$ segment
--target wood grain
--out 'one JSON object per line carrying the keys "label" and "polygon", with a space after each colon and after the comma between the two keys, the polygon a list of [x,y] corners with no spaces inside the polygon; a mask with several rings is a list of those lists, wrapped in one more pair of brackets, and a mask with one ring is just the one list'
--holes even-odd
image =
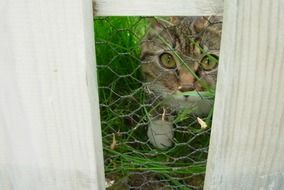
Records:
{"label": "wood grain", "polygon": [[97,4],[97,11],[96,15],[99,16],[188,16],[209,15],[221,15],[223,11],[223,0],[96,0]]}
{"label": "wood grain", "polygon": [[284,22],[284,4],[282,0],[265,1],[263,0],[226,0],[224,4],[224,17],[220,64],[218,71],[217,93],[216,97],[210,146],[205,185],[205,189],[217,190],[277,190],[284,189],[284,125]]}
{"label": "wood grain", "polygon": [[53,0],[46,1],[36,0],[0,1],[0,8],[0,133],[0,190],[7,190],[95,190],[104,190],[104,178],[100,123],[98,108],[97,82],[95,73],[92,10],[90,0],[79,1],[75,0],[65,0],[61,1]]}

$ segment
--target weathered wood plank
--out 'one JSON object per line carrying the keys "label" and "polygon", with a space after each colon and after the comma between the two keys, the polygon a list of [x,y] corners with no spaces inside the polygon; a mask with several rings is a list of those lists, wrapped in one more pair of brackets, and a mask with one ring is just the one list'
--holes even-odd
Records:
{"label": "weathered wood plank", "polygon": [[0,2],[0,82],[1,86],[0,95],[0,190],[69,190],[74,189],[87,190],[104,190],[104,178],[101,139],[100,122],[98,108],[98,98],[94,59],[94,50],[91,0],[84,1],[72,0],[59,1],[55,0],[42,1],[36,0],[17,0]]}
{"label": "weathered wood plank", "polygon": [[248,190],[261,189],[265,190],[269,189],[276,190],[284,189],[284,125],[284,48],[284,2],[281,0],[267,1],[259,0],[225,0],[223,30],[221,50],[221,59],[218,72],[217,90],[214,115],[206,177],[205,189],[232,190]]}
{"label": "weathered wood plank", "polygon": [[221,15],[223,11],[223,0],[96,0],[97,4],[97,16],[184,16],[213,15]]}

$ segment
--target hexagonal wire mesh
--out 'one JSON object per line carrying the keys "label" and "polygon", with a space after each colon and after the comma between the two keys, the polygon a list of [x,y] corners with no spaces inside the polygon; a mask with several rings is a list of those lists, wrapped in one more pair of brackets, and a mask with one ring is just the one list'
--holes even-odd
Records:
{"label": "hexagonal wire mesh", "polygon": [[[149,26],[149,18],[141,17],[95,17],[95,23],[97,66],[99,89],[100,107],[104,153],[106,178],[108,189],[116,189],[120,190],[129,189],[153,190],[164,189],[202,189],[204,177],[209,142],[210,128],[201,128],[196,116],[190,109],[174,110],[167,109],[167,115],[174,118],[172,121],[173,125],[174,136],[171,140],[173,145],[170,148],[161,150],[156,148],[150,143],[147,135],[147,131],[152,117],[153,109],[158,110],[162,108],[162,112],[158,111],[157,117],[163,117],[165,108],[160,105],[161,98],[157,96],[148,89],[147,84],[141,75],[140,44]],[[203,115],[202,119],[210,126],[212,117],[212,110],[208,115]],[[169,17],[163,17],[166,21]]]}

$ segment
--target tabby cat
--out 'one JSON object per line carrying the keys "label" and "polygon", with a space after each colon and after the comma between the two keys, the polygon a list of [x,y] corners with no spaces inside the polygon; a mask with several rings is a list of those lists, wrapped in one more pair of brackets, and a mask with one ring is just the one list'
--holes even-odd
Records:
{"label": "tabby cat", "polygon": [[[153,94],[161,99],[164,112],[161,117],[153,118],[148,129],[148,136],[152,144],[158,148],[166,148],[170,146],[173,136],[171,119],[165,119],[165,110],[179,110],[184,108],[188,108],[192,109],[194,113],[200,115],[208,114],[212,107],[213,100],[206,98],[206,92],[214,91],[216,84],[222,22],[222,17],[213,16],[209,17],[171,17],[171,21],[152,19],[149,30],[145,36],[141,43],[141,70],[146,82],[147,91]],[[164,131],[164,136],[160,134]],[[157,133],[159,137],[154,134],[152,133]]]}

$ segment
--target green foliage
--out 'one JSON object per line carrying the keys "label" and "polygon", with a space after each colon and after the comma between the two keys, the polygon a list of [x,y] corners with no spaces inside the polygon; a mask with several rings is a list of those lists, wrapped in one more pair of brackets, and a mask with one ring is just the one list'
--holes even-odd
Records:
{"label": "green foliage", "polygon": [[104,17],[95,20],[95,32],[97,44],[96,52],[97,56],[97,61],[100,66],[106,66],[98,68],[105,68],[103,69],[99,69],[99,85],[104,86],[109,84],[118,79],[116,78],[122,78],[124,79],[114,83],[120,85],[116,88],[120,88],[137,87],[137,85],[129,80],[127,77],[123,77],[121,76],[129,75],[135,72],[132,76],[135,78],[140,79],[140,75],[137,71],[138,64],[140,63],[139,56],[140,51],[139,46],[140,40],[142,36],[145,32],[146,25],[145,20],[138,17]]}
{"label": "green foliage", "polygon": [[[201,186],[203,175],[205,172],[205,163],[209,141],[208,137],[210,129],[201,129],[194,117],[188,117],[189,111],[179,113],[174,123],[183,126],[175,132],[175,146],[166,151],[161,151],[153,148],[148,141],[147,135],[147,123],[149,120],[149,114],[154,107],[148,104],[143,86],[143,81],[140,72],[140,42],[148,26],[147,19],[140,17],[96,17],[95,22],[96,54],[99,89],[100,107],[105,164],[105,169],[107,178],[112,178],[117,181],[122,180],[131,176],[131,172],[150,172],[160,179],[165,180],[168,185],[182,189],[187,189],[186,184],[192,184],[191,179],[192,175],[199,176],[201,182],[195,186]],[[206,122],[211,122],[211,116],[207,116]]]}

